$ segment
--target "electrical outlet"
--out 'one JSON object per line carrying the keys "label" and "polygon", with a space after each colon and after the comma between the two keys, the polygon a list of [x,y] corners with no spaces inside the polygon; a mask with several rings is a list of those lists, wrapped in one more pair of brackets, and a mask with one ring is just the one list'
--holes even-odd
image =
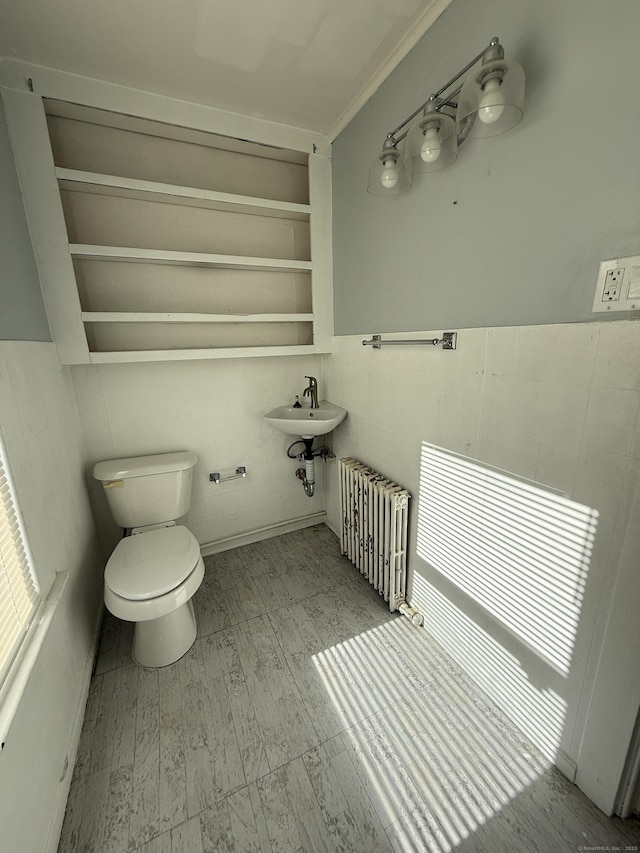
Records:
{"label": "electrical outlet", "polygon": [[592,312],[605,312],[640,311],[640,256],[633,256],[624,258],[605,260],[600,263],[592,309]]}
{"label": "electrical outlet", "polygon": [[613,269],[608,269],[605,276],[604,288],[602,298],[602,302],[608,302],[620,300],[621,288],[625,270],[624,268],[615,268]]}

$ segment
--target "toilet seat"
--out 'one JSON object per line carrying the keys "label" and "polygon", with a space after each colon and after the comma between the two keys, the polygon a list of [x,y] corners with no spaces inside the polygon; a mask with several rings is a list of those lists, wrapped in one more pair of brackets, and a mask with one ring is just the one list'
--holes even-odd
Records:
{"label": "toilet seat", "polygon": [[134,600],[122,597],[113,592],[105,582],[104,589],[104,601],[109,611],[115,616],[126,621],[138,623],[157,620],[174,612],[179,608],[189,604],[192,597],[200,586],[204,578],[204,562],[201,556],[195,567],[189,576],[180,584],[169,592],[155,598]]}
{"label": "toilet seat", "polygon": [[118,543],[105,569],[104,600],[109,611],[118,618],[138,623],[161,619],[188,604],[204,579],[204,563],[197,540],[186,527],[178,525],[137,534],[123,539]]}
{"label": "toilet seat", "polygon": [[193,572],[201,558],[199,544],[191,532],[184,526],[178,525],[125,537],[118,543],[107,564],[105,571],[105,586],[120,599],[140,602],[161,597],[175,589]]}

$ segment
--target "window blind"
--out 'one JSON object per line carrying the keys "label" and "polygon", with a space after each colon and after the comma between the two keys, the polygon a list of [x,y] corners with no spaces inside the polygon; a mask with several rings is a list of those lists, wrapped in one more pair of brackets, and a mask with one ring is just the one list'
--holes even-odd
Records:
{"label": "window blind", "polygon": [[10,479],[4,455],[4,449],[0,444],[0,686],[4,681],[38,607],[40,598],[31,567]]}

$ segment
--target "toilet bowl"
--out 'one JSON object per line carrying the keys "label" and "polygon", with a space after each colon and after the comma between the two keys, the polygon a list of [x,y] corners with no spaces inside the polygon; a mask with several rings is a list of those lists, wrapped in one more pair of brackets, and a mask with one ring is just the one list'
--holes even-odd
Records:
{"label": "toilet bowl", "polygon": [[188,528],[174,522],[190,509],[192,472],[198,457],[188,450],[148,456],[118,459],[97,463],[92,473],[101,483],[114,520],[128,533],[116,546],[106,565],[104,579],[104,601],[109,611],[118,618],[135,623],[132,654],[135,661],[144,667],[155,668],[169,665],[184,655],[192,645],[197,635],[197,624],[192,599],[204,579],[204,565],[198,542]]}
{"label": "toilet bowl", "polygon": [[135,623],[132,654],[135,661],[145,667],[153,668],[165,666],[176,661],[188,651],[196,638],[197,626],[191,598],[200,586],[204,577],[204,565],[197,540],[185,526],[174,526],[142,532],[123,538],[116,547],[106,566],[104,581],[104,600],[109,611],[118,618]]}

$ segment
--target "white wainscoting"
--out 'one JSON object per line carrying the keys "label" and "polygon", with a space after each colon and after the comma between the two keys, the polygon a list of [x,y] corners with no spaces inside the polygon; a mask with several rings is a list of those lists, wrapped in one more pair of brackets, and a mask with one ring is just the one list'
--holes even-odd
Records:
{"label": "white wainscoting", "polygon": [[[336,338],[334,354],[323,359],[326,397],[350,410],[346,422],[335,432],[334,449],[338,455],[353,455],[409,488],[418,500],[421,443],[425,441],[556,489],[598,514],[597,529],[569,673],[549,686],[547,664],[523,652],[516,641],[507,649],[499,627],[485,619],[480,625],[477,606],[454,585],[444,586],[438,573],[416,555],[416,506],[412,513],[410,553],[414,604],[426,614],[425,624],[482,684],[490,688],[491,668],[486,666],[485,646],[504,658],[505,677],[527,685],[520,695],[554,693],[550,704],[563,718],[557,729],[557,762],[567,773],[577,763],[576,781],[603,810],[611,811],[640,700],[640,685],[618,661],[634,661],[640,656],[640,634],[637,630],[640,588],[634,568],[640,558],[640,546],[634,532],[640,485],[640,324],[632,321],[460,330],[456,352],[417,346],[374,349],[362,346],[363,335]],[[329,471],[326,508],[331,527],[338,529],[338,479]],[[529,712],[523,700],[511,709],[525,729]],[[465,650],[452,627],[453,618],[468,635]],[[428,338],[441,335],[441,329],[395,336]],[[541,720],[529,717],[529,733],[533,738]]]}
{"label": "white wainscoting", "polygon": [[[295,439],[270,427],[261,416],[272,407],[290,402],[308,385],[305,375],[316,375],[324,398],[319,355],[299,357],[257,358],[142,364],[75,366],[71,368],[88,456],[92,461],[184,449],[193,450],[200,458],[194,473],[192,509],[184,520],[202,545],[210,545],[324,511],[323,464],[316,464],[318,485],[314,498],[307,498],[294,472],[300,463],[287,457],[286,450]],[[93,490],[95,510],[105,547],[112,548],[119,534],[108,515],[103,495],[95,484]],[[232,474],[237,466],[246,466],[247,477],[217,484],[209,482],[209,472],[220,472],[223,477]]]}
{"label": "white wainscoting", "polygon": [[67,572],[67,580],[50,616],[50,624],[30,672],[0,756],[0,820],[4,850],[56,851],[82,723],[101,612],[103,564],[88,500],[84,474],[84,450],[68,370],[59,368],[54,345],[46,342],[0,342],[0,424],[34,564],[45,597],[59,572]]}

